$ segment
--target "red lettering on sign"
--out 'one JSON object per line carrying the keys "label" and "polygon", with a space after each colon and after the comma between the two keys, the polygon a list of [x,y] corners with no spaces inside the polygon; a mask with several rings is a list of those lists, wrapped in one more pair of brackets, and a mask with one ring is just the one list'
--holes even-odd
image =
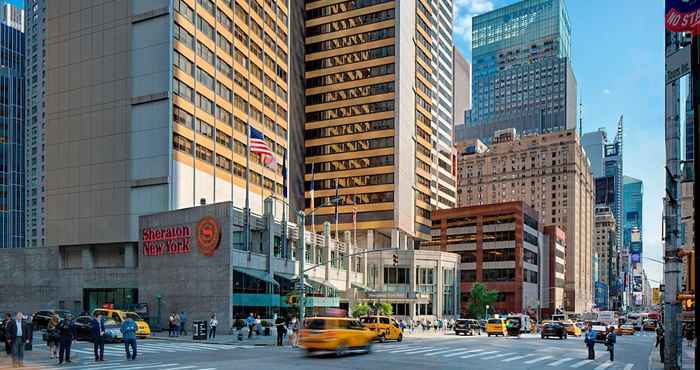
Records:
{"label": "red lettering on sign", "polygon": [[144,256],[162,256],[167,252],[168,255],[187,254],[191,252],[191,238],[192,234],[189,226],[177,226],[175,227],[151,228],[146,228],[142,230],[143,246],[143,252]]}

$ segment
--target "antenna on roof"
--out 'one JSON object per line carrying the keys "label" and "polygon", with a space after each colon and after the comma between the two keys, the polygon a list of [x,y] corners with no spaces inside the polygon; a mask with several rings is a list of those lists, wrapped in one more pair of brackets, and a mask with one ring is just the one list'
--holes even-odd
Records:
{"label": "antenna on roof", "polygon": [[579,137],[582,138],[583,125],[582,120],[582,111],[583,107],[582,100],[582,96],[579,96]]}

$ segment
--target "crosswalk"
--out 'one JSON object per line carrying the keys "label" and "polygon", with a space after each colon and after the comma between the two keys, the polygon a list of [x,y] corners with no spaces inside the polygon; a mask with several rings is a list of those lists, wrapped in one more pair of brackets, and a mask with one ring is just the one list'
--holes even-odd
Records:
{"label": "crosswalk", "polygon": [[[139,357],[150,354],[189,352],[197,352],[216,351],[236,349],[248,349],[256,347],[252,345],[221,345],[201,343],[173,342],[147,341],[139,341],[137,345],[137,350]],[[113,357],[117,357],[121,358],[125,357],[125,350],[123,344],[105,344],[104,354],[105,358]],[[76,354],[80,357],[85,357],[92,358],[94,355],[92,343],[80,343],[72,347],[71,353]]]}
{"label": "crosswalk", "polygon": [[[181,364],[173,361],[165,362],[119,361],[121,362],[112,362],[90,363],[85,364],[75,363],[70,366],[70,370],[138,370],[142,369],[157,370],[218,370],[214,367],[205,367],[189,364]],[[28,370],[50,370],[65,369],[64,365],[59,367],[52,359],[51,362],[45,360],[41,361],[36,361],[29,363],[25,362],[23,369]],[[1,363],[0,368],[3,368]]]}
{"label": "crosswalk", "polygon": [[561,357],[543,353],[528,353],[512,352],[505,349],[457,348],[435,347],[403,344],[384,345],[377,348],[373,351],[387,355],[396,354],[403,356],[420,356],[436,358],[449,358],[466,359],[490,362],[514,363],[528,365],[533,367],[562,368],[604,370],[620,369],[629,370],[634,369],[634,364],[630,363],[611,362],[601,358],[595,361],[582,358],[568,357]]}

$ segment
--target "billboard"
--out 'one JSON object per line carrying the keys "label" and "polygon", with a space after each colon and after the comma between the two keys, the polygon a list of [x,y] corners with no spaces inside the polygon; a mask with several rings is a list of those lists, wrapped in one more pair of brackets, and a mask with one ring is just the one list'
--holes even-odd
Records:
{"label": "billboard", "polygon": [[632,254],[631,255],[631,262],[634,264],[640,263],[641,257],[639,253],[634,253]]}
{"label": "billboard", "polygon": [[700,27],[700,0],[666,0],[665,19],[665,25],[667,31],[674,32],[691,32],[696,33]]}
{"label": "billboard", "polygon": [[659,305],[661,302],[661,293],[659,288],[655,287],[653,288],[652,289],[652,304],[657,305]]}

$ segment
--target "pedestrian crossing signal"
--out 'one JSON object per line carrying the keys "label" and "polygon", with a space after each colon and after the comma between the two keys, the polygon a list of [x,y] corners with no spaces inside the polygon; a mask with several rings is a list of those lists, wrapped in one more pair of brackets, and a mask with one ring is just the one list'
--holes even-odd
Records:
{"label": "pedestrian crossing signal", "polygon": [[393,265],[396,266],[398,265],[398,256],[397,254],[393,254],[392,257],[393,261]]}

